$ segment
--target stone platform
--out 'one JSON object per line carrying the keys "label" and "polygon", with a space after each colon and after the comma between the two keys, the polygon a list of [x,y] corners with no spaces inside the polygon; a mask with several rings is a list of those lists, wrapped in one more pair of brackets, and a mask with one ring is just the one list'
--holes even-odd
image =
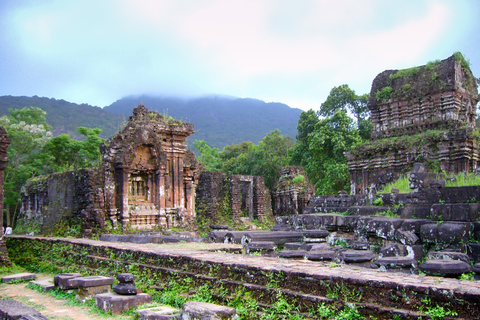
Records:
{"label": "stone platform", "polygon": [[13,236],[8,239],[7,248],[23,253],[22,259],[33,252],[28,252],[29,248],[42,248],[46,251],[61,245],[71,258],[68,262],[82,267],[99,268],[99,261],[111,261],[120,266],[136,264],[146,275],[155,273],[160,282],[166,282],[172,279],[194,278],[197,285],[207,284],[211,286],[221,285],[233,295],[237,289],[247,290],[261,303],[268,306],[274,304],[276,293],[280,292],[291,301],[299,305],[299,312],[306,312],[324,302],[333,303],[338,307],[346,304],[341,292],[337,299],[327,298],[332,288],[340,287],[350,292],[361,293],[361,298],[355,304],[363,314],[375,316],[379,319],[390,319],[399,314],[405,319],[416,319],[421,301],[426,298],[447,309],[457,312],[460,319],[475,319],[480,312],[480,281],[462,281],[457,279],[389,272],[340,264],[334,266],[328,261],[290,260],[273,257],[266,257],[217,252],[227,248],[234,249],[241,246],[222,244],[189,244],[167,245],[105,242],[85,239],[59,239],[35,237]]}

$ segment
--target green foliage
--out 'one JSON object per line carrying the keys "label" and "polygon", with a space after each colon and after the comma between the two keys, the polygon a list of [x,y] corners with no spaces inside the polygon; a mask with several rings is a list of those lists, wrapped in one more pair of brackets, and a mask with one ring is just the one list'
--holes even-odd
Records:
{"label": "green foliage", "polygon": [[359,96],[346,84],[344,84],[337,87],[332,88],[325,102],[321,104],[320,109],[317,114],[320,116],[326,116],[330,117],[334,115],[337,111],[341,110],[346,112],[349,111],[353,114],[357,121],[358,127],[361,119],[365,119],[369,117],[369,110],[367,107],[368,98],[368,94],[364,94]]}
{"label": "green foliage", "polygon": [[42,151],[49,160],[53,166],[51,171],[56,172],[62,172],[84,168],[89,168],[98,166],[101,161],[100,146],[105,140],[99,137],[102,129],[94,128],[78,127],[77,129],[80,134],[86,138],[82,141],[78,141],[70,138],[69,135],[63,134],[53,138],[46,143],[43,148]]}
{"label": "green foliage", "polygon": [[292,183],[296,184],[303,183],[305,179],[306,178],[302,175],[298,175],[296,176],[292,179]]}
{"label": "green foliage", "polygon": [[205,169],[208,171],[218,171],[220,166],[219,152],[218,148],[212,148],[206,144],[206,142],[202,140],[195,140],[193,145],[201,155],[196,159],[201,162],[205,165]]}
{"label": "green foliage", "polygon": [[469,273],[464,273],[460,276],[460,280],[469,281],[475,281],[474,277],[475,273],[476,272],[471,272]]}
{"label": "green foliage", "polygon": [[352,119],[348,117],[345,111],[338,110],[330,117],[320,120],[311,109],[301,114],[298,126],[297,142],[294,147],[290,152],[290,159],[293,164],[303,166],[310,181],[315,184],[316,188],[317,194],[334,194],[339,191],[349,189],[350,177],[346,158],[344,152],[359,144],[363,141],[359,134],[359,130],[355,126]]}
{"label": "green foliage", "polygon": [[375,97],[376,101],[386,101],[390,99],[391,94],[393,90],[392,87],[388,86],[387,86],[379,90],[378,89],[375,93]]}
{"label": "green foliage", "polygon": [[373,201],[373,205],[376,206],[383,206],[383,198],[381,197],[376,197]]}
{"label": "green foliage", "polygon": [[400,193],[408,193],[410,192],[408,176],[404,175],[395,181],[387,184],[382,191],[378,192],[381,193],[391,193],[393,188],[398,188]]}
{"label": "green foliage", "polygon": [[413,67],[411,68],[403,69],[398,71],[394,74],[390,75],[389,78],[392,81],[400,78],[411,77],[412,77],[416,75],[420,72],[420,67]]}
{"label": "green foliage", "polygon": [[459,173],[455,175],[453,179],[448,179],[446,182],[446,187],[453,187],[472,186],[476,186],[480,185],[480,176],[476,175],[473,173]]}

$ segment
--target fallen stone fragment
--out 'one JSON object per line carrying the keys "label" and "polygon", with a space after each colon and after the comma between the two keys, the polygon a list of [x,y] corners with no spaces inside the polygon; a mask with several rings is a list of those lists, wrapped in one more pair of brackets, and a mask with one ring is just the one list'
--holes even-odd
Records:
{"label": "fallen stone fragment", "polygon": [[63,290],[75,289],[78,287],[77,284],[71,283],[69,281],[70,279],[83,277],[83,275],[79,273],[62,273],[64,274],[59,274],[54,276],[54,285],[60,289]]}
{"label": "fallen stone fragment", "polygon": [[370,251],[362,250],[347,250],[342,252],[341,252],[338,257],[342,260],[347,263],[364,262],[370,261],[375,258],[376,255]]}
{"label": "fallen stone fragment", "polygon": [[36,285],[40,287],[41,287],[43,291],[47,292],[56,288],[54,284],[53,280],[48,280],[33,280],[28,283]]}
{"label": "fallen stone fragment", "polygon": [[121,273],[116,276],[117,280],[121,283],[133,283],[134,281],[134,275],[131,273]]}
{"label": "fallen stone fragment", "polygon": [[467,263],[470,263],[470,259],[468,255],[460,252],[440,251],[442,252],[430,252],[427,257],[431,260],[436,260],[440,259],[449,260],[458,260],[463,261]]}
{"label": "fallen stone fragment", "polygon": [[285,243],[284,245],[284,249],[287,250],[296,250],[302,247],[303,245],[303,243],[299,242],[295,242],[291,243]]}
{"label": "fallen stone fragment", "polygon": [[123,295],[135,295],[137,294],[137,290],[135,284],[133,283],[118,283],[113,287],[113,291],[118,294]]}
{"label": "fallen stone fragment", "polygon": [[337,257],[337,253],[335,251],[329,250],[312,250],[307,253],[307,258],[308,260],[317,261],[332,260],[336,258]]}
{"label": "fallen stone fragment", "polygon": [[472,266],[472,271],[473,271],[478,274],[480,274],[480,263],[477,263]]}
{"label": "fallen stone fragment", "polygon": [[305,259],[305,258],[307,255],[307,251],[303,250],[284,250],[277,253],[277,256],[281,258],[294,259]]}
{"label": "fallen stone fragment", "polygon": [[461,274],[471,272],[472,268],[470,264],[464,262],[459,260],[448,260],[441,259],[437,260],[430,260],[423,263],[418,268],[423,272],[429,275],[452,276],[460,276]]}
{"label": "fallen stone fragment", "polygon": [[252,242],[245,245],[245,247],[246,253],[261,252],[274,252],[277,247],[274,242],[268,241],[264,241],[266,242]]}
{"label": "fallen stone fragment", "polygon": [[0,299],[0,319],[18,319],[24,316],[41,316],[40,312],[17,301],[12,299]]}
{"label": "fallen stone fragment", "polygon": [[11,275],[2,277],[2,282],[4,283],[8,283],[16,281],[23,281],[36,279],[36,274],[32,273],[19,273],[17,274]]}
{"label": "fallen stone fragment", "polygon": [[413,258],[402,256],[396,256],[394,257],[386,257],[380,258],[375,261],[375,264],[379,266],[383,266],[387,269],[395,269],[406,268],[415,267],[416,265],[416,260]]}
{"label": "fallen stone fragment", "polygon": [[120,314],[134,307],[144,304],[152,302],[152,298],[149,294],[141,293],[134,295],[120,295],[114,292],[110,293],[96,294],[95,301],[96,306],[105,311],[109,311],[114,314]]}
{"label": "fallen stone fragment", "polygon": [[167,306],[156,307],[152,308],[137,310],[136,313],[138,317],[138,320],[168,320],[173,319],[171,320],[177,319],[179,320],[181,315],[180,310]]}
{"label": "fallen stone fragment", "polygon": [[204,320],[228,320],[239,319],[235,309],[230,307],[227,307],[209,303],[193,301],[188,301],[183,305],[182,312],[182,319],[195,320],[193,319]]}

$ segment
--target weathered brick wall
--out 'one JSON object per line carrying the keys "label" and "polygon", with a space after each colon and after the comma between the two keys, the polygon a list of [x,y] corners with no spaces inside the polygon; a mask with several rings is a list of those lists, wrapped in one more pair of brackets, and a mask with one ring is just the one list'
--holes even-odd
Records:
{"label": "weathered brick wall", "polygon": [[206,219],[213,221],[221,221],[218,216],[222,214],[229,214],[235,223],[239,223],[241,217],[247,217],[260,220],[272,218],[271,200],[269,192],[264,183],[263,177],[243,175],[229,175],[219,172],[209,172],[205,171],[201,173],[196,191],[197,222]]}
{"label": "weathered brick wall", "polygon": [[33,221],[41,227],[42,232],[48,232],[52,231],[55,225],[60,222],[70,222],[74,220],[82,223],[82,229],[102,228],[105,223],[101,175],[99,174],[98,169],[84,169],[81,170],[43,176],[32,179],[22,188],[22,206],[20,219],[28,221]]}

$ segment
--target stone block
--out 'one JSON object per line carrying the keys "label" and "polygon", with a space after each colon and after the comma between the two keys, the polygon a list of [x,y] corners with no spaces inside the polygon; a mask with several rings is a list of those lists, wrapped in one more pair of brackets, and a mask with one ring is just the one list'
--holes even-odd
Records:
{"label": "stone block", "polygon": [[395,243],[389,245],[385,247],[380,250],[380,256],[383,257],[393,257],[404,256],[407,254],[405,246]]}
{"label": "stone block", "polygon": [[400,209],[400,215],[402,219],[430,219],[430,213],[431,205],[425,204],[407,203],[404,207]]}
{"label": "stone block", "polygon": [[17,301],[12,299],[0,299],[0,319],[18,319],[24,316],[41,316],[40,312]]}
{"label": "stone block", "polygon": [[327,243],[305,243],[307,244],[303,244],[302,249],[307,251],[320,250],[330,250],[331,248],[331,246]]}
{"label": "stone block", "polygon": [[437,247],[443,248],[447,247],[451,245],[455,245],[463,242],[464,243],[468,242],[471,233],[472,227],[471,223],[453,222],[446,222],[439,224],[424,224],[421,228],[420,236],[423,242],[429,243],[433,243],[438,245]]}
{"label": "stone block", "polygon": [[47,292],[56,288],[54,284],[53,280],[48,280],[33,280],[28,283],[36,285],[40,287],[41,287],[43,291]]}
{"label": "stone block", "polygon": [[181,320],[181,315],[180,310],[167,306],[156,307],[152,308],[137,310],[136,313],[139,320]]}
{"label": "stone block", "polygon": [[459,260],[470,264],[470,259],[468,255],[460,252],[446,251],[443,251],[439,252],[430,252],[427,257],[431,260]]}
{"label": "stone block", "polygon": [[420,230],[422,225],[432,223],[432,219],[404,219],[402,224],[400,228],[400,230],[411,232],[418,236],[420,235]]}
{"label": "stone block", "polygon": [[467,248],[467,254],[469,255],[470,259],[474,261],[474,263],[476,263],[480,262],[480,243],[468,243]]}
{"label": "stone block", "polygon": [[402,219],[389,218],[385,217],[376,217],[367,222],[365,226],[365,230],[368,235],[375,235],[380,238],[388,240],[395,240],[395,234],[397,230],[402,225],[403,221]]}
{"label": "stone block", "polygon": [[144,304],[152,302],[152,297],[149,295],[144,293],[140,293],[136,295],[119,295],[115,293],[104,293],[102,294],[97,294],[95,298],[95,302],[96,306],[105,311],[109,311],[113,314],[120,314],[134,307]]}
{"label": "stone block", "polygon": [[418,262],[420,262],[424,260],[425,254],[422,245],[414,245],[410,246],[406,246],[407,252],[407,256],[413,258]]}
{"label": "stone block", "polygon": [[341,252],[338,256],[339,259],[342,260],[347,263],[365,262],[370,261],[376,257],[376,255],[370,251],[364,250],[348,250]]}
{"label": "stone block", "polygon": [[296,250],[300,249],[303,245],[303,243],[299,242],[296,242],[292,243],[285,243],[284,245],[284,249],[287,250]]}
{"label": "stone block", "polygon": [[274,252],[277,247],[273,241],[265,241],[263,242],[255,242],[247,243],[245,246],[246,253],[261,252]]}
{"label": "stone block", "polygon": [[238,316],[235,309],[230,307],[221,306],[214,304],[202,302],[192,301],[188,301],[183,305],[182,312],[182,319],[188,319],[195,320],[193,319],[204,320],[233,320],[238,318]]}
{"label": "stone block", "polygon": [[309,260],[316,261],[333,260],[337,257],[337,253],[335,251],[331,250],[312,250],[307,253],[307,259]]}
{"label": "stone block", "polygon": [[480,274],[480,263],[477,263],[472,266],[472,271],[473,271],[478,274]]}
{"label": "stone block", "polygon": [[459,260],[444,260],[438,259],[440,260],[430,260],[423,263],[418,268],[423,272],[429,275],[452,276],[460,276],[461,274],[471,272],[472,268],[470,264],[464,262]]}
{"label": "stone block", "polygon": [[431,219],[437,221],[473,221],[478,220],[479,216],[480,208],[480,203],[462,203],[460,204],[433,204],[431,208]]}
{"label": "stone block", "polygon": [[325,230],[307,230],[303,232],[303,236],[306,238],[316,238],[314,239],[321,238],[326,238],[330,233],[329,231]]}
{"label": "stone block", "polygon": [[83,303],[88,300],[92,300],[95,296],[97,294],[107,293],[111,291],[111,286],[109,285],[102,285],[98,286],[94,286],[86,287],[79,286],[77,290],[76,295],[75,297],[77,301],[83,302]]}
{"label": "stone block", "polygon": [[395,236],[396,240],[405,245],[413,245],[418,242],[419,238],[415,233],[409,231],[405,231],[400,229],[401,230],[397,230]]}
{"label": "stone block", "polygon": [[135,284],[132,282],[128,283],[119,283],[114,286],[113,286],[112,290],[116,293],[122,295],[135,295],[137,294],[137,290]]}
{"label": "stone block", "polygon": [[113,284],[114,279],[110,277],[98,276],[89,276],[87,277],[81,277],[72,279],[68,282],[71,282],[75,284],[79,287],[88,287],[103,286],[107,285],[109,286]]}
{"label": "stone block", "polygon": [[60,289],[64,290],[73,289],[77,288],[77,285],[73,283],[69,283],[70,279],[82,277],[82,274],[78,273],[65,273],[63,274],[59,274],[54,276],[54,285]]}
{"label": "stone block", "polygon": [[36,274],[32,273],[17,273],[19,274],[15,274],[2,277],[2,282],[4,283],[8,283],[16,281],[24,281],[36,279]]}
{"label": "stone block", "polygon": [[414,258],[403,256],[397,256],[393,257],[384,257],[380,258],[375,261],[375,264],[379,266],[383,266],[388,269],[409,268],[415,268],[416,266],[416,261]]}
{"label": "stone block", "polygon": [[18,319],[20,320],[50,320],[47,317],[40,314],[36,315],[23,315],[23,316]]}
{"label": "stone block", "polygon": [[281,258],[294,259],[303,259],[307,256],[307,252],[304,250],[284,250],[277,253],[277,256]]}
{"label": "stone block", "polygon": [[116,278],[121,283],[133,283],[134,281],[134,275],[130,273],[119,273]]}

